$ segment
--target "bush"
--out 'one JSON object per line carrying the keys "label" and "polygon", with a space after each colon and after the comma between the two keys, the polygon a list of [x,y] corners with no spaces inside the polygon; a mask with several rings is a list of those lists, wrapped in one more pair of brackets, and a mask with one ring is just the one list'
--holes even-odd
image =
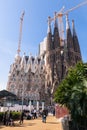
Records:
{"label": "bush", "polygon": [[12,112],[12,116],[13,120],[19,120],[20,118],[20,112]]}
{"label": "bush", "polygon": [[3,112],[0,112],[0,122],[2,122],[3,118]]}
{"label": "bush", "polygon": [[[20,118],[20,112],[16,112],[15,111],[11,112],[12,114],[12,119],[15,120],[19,120]],[[3,118],[4,112],[0,112],[0,122],[2,122]]]}

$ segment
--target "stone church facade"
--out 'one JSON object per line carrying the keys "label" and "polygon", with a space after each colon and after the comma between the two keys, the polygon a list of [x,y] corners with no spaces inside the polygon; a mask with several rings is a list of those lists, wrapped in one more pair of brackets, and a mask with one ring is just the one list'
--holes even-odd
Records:
{"label": "stone church facade", "polygon": [[25,98],[23,99],[35,100],[39,100],[41,99],[43,94],[45,90],[44,91],[45,87],[44,89],[45,83],[45,66],[44,59],[40,57],[36,57],[36,58],[32,56],[27,56],[23,55],[23,57],[21,57],[17,55],[16,56],[14,62],[10,67],[9,75],[8,77],[7,90],[15,94],[21,99],[23,97]]}
{"label": "stone church facade", "polygon": [[63,44],[61,44],[61,39],[60,38],[59,31],[57,23],[57,19],[55,19],[54,24],[53,31],[52,33],[51,24],[48,24],[48,29],[46,39],[45,45],[46,43],[46,49],[43,54],[40,55],[35,57],[31,56],[27,56],[24,54],[22,58],[18,53],[15,57],[14,62],[10,67],[9,76],[8,74],[7,90],[15,94],[20,98],[24,97],[27,101],[28,99],[31,100],[44,101],[49,104],[52,104],[53,95],[58,85],[67,74],[68,70],[69,67],[74,66],[77,62],[82,60],[81,53],[80,49],[77,35],[75,30],[74,21],[72,21],[72,33],[71,31],[68,18],[66,20],[66,37],[64,41],[62,41]]}

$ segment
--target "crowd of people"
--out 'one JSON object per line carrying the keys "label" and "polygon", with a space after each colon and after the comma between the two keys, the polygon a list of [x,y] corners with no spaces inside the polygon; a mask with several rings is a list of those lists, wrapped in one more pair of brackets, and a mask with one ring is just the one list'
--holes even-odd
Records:
{"label": "crowd of people", "polygon": [[[43,118],[42,119],[42,122],[45,123],[46,123],[46,119],[48,115],[49,111],[48,109],[44,109],[43,111],[42,109],[36,110],[35,108],[30,111],[28,111],[24,110],[20,112],[20,116],[19,123],[20,125],[23,124],[24,119],[31,120],[31,119],[35,119],[39,117]],[[8,110],[9,111],[4,112],[3,116],[3,120],[2,120],[4,125],[9,126],[14,126],[14,121],[12,116],[12,112]],[[52,110],[53,116],[55,115],[55,109]]]}
{"label": "crowd of people", "polygon": [[4,125],[9,126],[7,125],[13,126],[14,124],[12,117],[12,115],[11,111],[6,111],[3,115],[3,120],[2,120]]}

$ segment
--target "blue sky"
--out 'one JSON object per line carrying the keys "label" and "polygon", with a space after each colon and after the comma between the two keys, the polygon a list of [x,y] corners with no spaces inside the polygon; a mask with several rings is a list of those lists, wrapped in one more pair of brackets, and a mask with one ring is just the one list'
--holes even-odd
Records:
{"label": "blue sky", "polygon": [[[25,51],[28,56],[31,52],[34,56],[37,52],[38,54],[38,46],[39,44],[44,38],[47,34],[47,20],[48,16],[54,17],[53,16],[55,11],[59,11],[64,5],[65,7],[65,11],[82,2],[84,1],[82,0],[0,0],[0,90],[2,89],[6,89],[6,86],[8,78],[8,74],[10,66],[13,62],[17,51],[19,35],[20,19],[21,13],[24,9],[25,10],[25,14],[23,24],[22,36],[21,49],[21,54],[22,56]],[[71,27],[71,22],[73,18],[75,21],[75,26],[78,37],[81,50],[82,56],[84,62],[87,62],[87,4],[83,6],[82,6],[77,9],[76,9],[69,13],[69,17],[70,25]]]}

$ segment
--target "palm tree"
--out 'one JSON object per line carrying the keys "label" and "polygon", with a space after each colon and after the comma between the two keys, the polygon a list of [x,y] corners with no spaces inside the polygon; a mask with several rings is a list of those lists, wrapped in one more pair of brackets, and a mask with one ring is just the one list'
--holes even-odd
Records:
{"label": "palm tree", "polygon": [[74,68],[70,68],[70,69],[67,76],[61,83],[58,88],[56,92],[55,91],[54,99],[56,102],[66,106],[68,109],[71,115],[73,121],[76,126],[77,124],[77,126],[83,122],[83,125],[86,125],[87,117],[87,63],[83,63],[81,62],[77,64]]}

